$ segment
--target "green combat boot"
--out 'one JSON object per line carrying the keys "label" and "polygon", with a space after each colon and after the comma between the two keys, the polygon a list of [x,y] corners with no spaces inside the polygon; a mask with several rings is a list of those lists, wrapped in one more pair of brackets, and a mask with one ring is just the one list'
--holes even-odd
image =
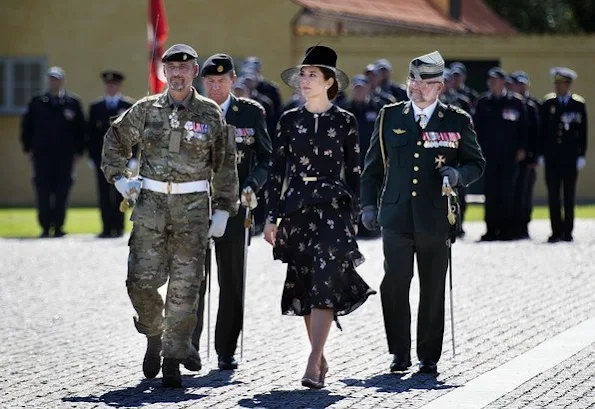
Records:
{"label": "green combat boot", "polygon": [[168,388],[182,388],[182,380],[179,367],[180,363],[180,360],[171,358],[164,358],[163,362],[162,371],[163,378],[162,381],[162,386]]}
{"label": "green combat boot", "polygon": [[160,357],[162,346],[161,335],[154,336],[147,336],[147,347],[143,362],[143,372],[146,378],[155,378],[158,374],[160,370],[161,364],[161,357]]}

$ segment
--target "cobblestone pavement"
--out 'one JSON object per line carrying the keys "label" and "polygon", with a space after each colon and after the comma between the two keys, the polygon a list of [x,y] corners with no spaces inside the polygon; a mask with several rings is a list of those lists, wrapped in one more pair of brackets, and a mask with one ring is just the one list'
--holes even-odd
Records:
{"label": "cobblestone pavement", "polygon": [[[332,328],[326,352],[330,367],[325,390],[308,391],[299,384],[309,350],[301,318],[280,316],[280,298],[285,272],[284,264],[272,260],[271,249],[260,236],[255,238],[250,250],[244,359],[236,373],[217,371],[213,354],[199,375],[183,370],[185,390],[161,390],[160,379],[144,380],[141,369],[146,339],[135,331],[132,320],[133,312],[125,290],[127,247],[125,238],[102,240],[89,236],[68,236],[62,239],[24,240],[0,239],[0,303],[3,332],[0,344],[0,408],[104,408],[108,407],[195,408],[417,408],[528,351],[557,334],[595,316],[595,237],[595,220],[577,220],[574,243],[545,244],[550,228],[545,221],[531,223],[533,240],[501,243],[475,243],[483,231],[483,223],[466,223],[467,237],[454,246],[454,273],[457,356],[452,357],[450,325],[447,319],[443,354],[437,378],[414,374],[414,370],[402,377],[387,372],[391,357],[387,353],[379,295],[372,296],[360,309],[341,319],[344,332]],[[532,379],[488,405],[488,408],[595,407],[595,345],[590,347]],[[358,269],[366,281],[378,291],[383,272],[380,239],[359,242],[367,261]],[[217,286],[212,291],[212,333],[216,310]],[[412,306],[416,309],[418,286],[414,278],[411,294]],[[201,355],[206,362],[206,333],[203,336]]]}

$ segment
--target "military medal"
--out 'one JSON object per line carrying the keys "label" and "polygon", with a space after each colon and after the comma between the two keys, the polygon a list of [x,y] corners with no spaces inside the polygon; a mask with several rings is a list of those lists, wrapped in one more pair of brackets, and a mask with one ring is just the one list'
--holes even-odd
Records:
{"label": "military medal", "polygon": [[242,143],[243,142],[243,138],[240,136],[236,136],[235,140],[237,144],[238,143]]}
{"label": "military medal", "polygon": [[170,126],[173,128],[177,128],[180,126],[180,122],[177,114],[178,110],[178,108],[179,107],[175,106],[172,112],[169,116],[170,122]]}
{"label": "military medal", "polygon": [[437,164],[435,168],[438,169],[442,167],[446,162],[446,157],[445,159],[444,155],[439,155],[435,157],[435,163]]}

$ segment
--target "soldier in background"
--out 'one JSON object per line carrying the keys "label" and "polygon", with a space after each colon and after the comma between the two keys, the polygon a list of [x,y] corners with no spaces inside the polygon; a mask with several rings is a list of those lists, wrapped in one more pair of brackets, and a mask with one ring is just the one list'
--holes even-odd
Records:
{"label": "soldier in background", "polygon": [[391,79],[392,73],[392,66],[388,60],[384,59],[380,59],[374,63],[378,72],[379,77],[380,81],[379,86],[382,91],[393,96],[395,98],[395,102],[404,101],[408,100],[406,89],[403,85],[394,83]]}
{"label": "soldier in background", "polygon": [[479,97],[479,93],[466,85],[467,73],[467,68],[463,63],[459,62],[453,62],[449,67],[452,72],[452,74],[455,84],[455,90],[460,93],[466,96],[471,102],[471,107],[474,107]]}
{"label": "soldier in background", "polygon": [[[573,70],[563,67],[553,67],[550,72],[554,83],[555,92],[545,95],[541,112],[542,123],[541,152],[544,158],[546,181],[548,192],[548,202],[552,232],[547,242],[554,243],[560,241],[572,241],[573,237],[575,197],[578,173],[586,164],[585,158],[586,154],[588,129],[586,105],[584,98],[571,92],[572,83],[578,75]],[[564,201],[564,220],[561,215],[561,194]]]}
{"label": "soldier in background", "polygon": [[526,158],[528,132],[529,124],[525,105],[521,97],[517,94],[507,92],[505,85],[506,75],[502,69],[497,66],[488,71],[487,83],[489,91],[478,99],[475,109],[474,122],[480,144],[487,163],[484,175],[485,187],[485,219],[487,232],[481,237],[481,241],[509,240],[514,238],[514,223],[513,218],[515,185],[518,172],[518,164]]}
{"label": "soldier in background", "polygon": [[84,150],[85,124],[84,116],[79,98],[65,89],[65,74],[61,67],[51,67],[48,71],[48,88],[45,93],[32,98],[23,117],[21,139],[24,151],[28,156],[33,165],[38,214],[38,220],[43,230],[40,238],[65,236],[63,228],[70,189],[73,182],[72,176],[74,167]]}
{"label": "soldier in background", "polygon": [[391,94],[384,91],[380,86],[381,81],[382,79],[379,72],[378,67],[374,64],[368,64],[364,70],[364,74],[368,79],[372,96],[380,100],[383,105],[397,102],[395,97]]}
{"label": "soldier in background", "polygon": [[120,93],[122,83],[125,78],[123,74],[117,71],[104,71],[101,75],[105,89],[105,95],[90,104],[87,137],[87,146],[91,167],[95,170],[96,174],[100,210],[103,228],[98,237],[102,238],[119,237],[123,235],[124,225],[124,215],[119,208],[122,197],[115,187],[107,182],[101,168],[101,160],[104,136],[109,128],[111,119],[121,114],[133,105],[134,101]]}
{"label": "soldier in background", "polygon": [[[266,80],[262,75],[262,63],[258,57],[248,57],[244,62],[241,72],[247,71],[254,71],[257,76],[257,84],[256,91],[266,96],[272,101],[273,113],[266,112],[274,123],[275,127],[280,115],[281,104],[281,97],[279,87],[273,82]],[[268,129],[270,133],[272,129]]]}
{"label": "soldier in background", "polygon": [[[237,98],[230,93],[236,76],[232,58],[225,54],[215,54],[206,60],[201,72],[207,96],[221,107],[227,123],[235,127],[235,137],[239,186],[238,195],[241,199],[241,206],[237,215],[229,219],[225,234],[215,241],[218,281],[220,290],[218,311],[215,332],[215,348],[218,355],[218,366],[220,370],[236,370],[238,365],[234,356],[239,335],[243,327],[244,285],[245,262],[248,243],[245,243],[245,228],[244,223],[249,211],[260,205],[255,197],[266,181],[272,152],[271,141],[266,129],[264,108],[254,100],[243,98]],[[203,327],[206,281],[201,284],[196,326],[192,336],[192,342],[197,352],[190,357],[198,357],[199,343]],[[185,368],[196,371],[202,369],[200,359],[188,360]]]}
{"label": "soldier in background", "polygon": [[[360,74],[353,77],[351,84],[352,88],[352,97],[344,104],[343,108],[354,115],[357,121],[360,141],[360,165],[363,170],[365,154],[370,146],[370,141],[376,120],[379,112],[383,105],[381,101],[375,96],[371,95],[369,82],[366,76]],[[372,236],[377,237],[380,233],[379,229],[372,232],[363,227],[360,221],[360,227],[358,230],[358,235],[363,237]]]}
{"label": "soldier in background", "polygon": [[[179,365],[196,352],[191,343],[191,336],[196,323],[196,314],[207,246],[207,237],[220,237],[224,234],[228,218],[236,214],[238,207],[238,181],[235,157],[235,143],[227,128],[219,106],[211,100],[200,95],[191,84],[199,70],[196,51],[187,44],[175,44],[161,56],[168,88],[164,93],[143,98],[113,122],[104,139],[102,168],[109,183],[114,183],[119,192],[127,199],[137,201],[130,219],[134,222],[129,244],[128,273],[126,284],[131,302],[139,317],[134,319],[137,331],[147,336],[147,348],[143,363],[143,372],[147,378],[154,378],[159,372],[161,364],[160,354],[163,348],[162,384],[166,387],[181,387],[182,382]],[[132,146],[142,142],[138,179],[130,179],[131,173],[126,164],[132,153]],[[168,288],[165,303],[157,290],[167,283]],[[209,227],[210,208],[214,209]],[[209,192],[212,185],[212,203]]]}
{"label": "soldier in background", "polygon": [[528,132],[526,158],[520,162],[515,191],[514,208],[515,225],[513,235],[518,239],[526,239],[530,238],[528,230],[528,226],[531,220],[531,216],[533,208],[533,194],[536,178],[536,174],[538,145],[540,138],[540,106],[538,101],[530,96],[528,89],[530,84],[528,75],[523,71],[516,71],[509,76],[511,81],[509,88],[511,91],[521,96],[526,105],[529,125]]}

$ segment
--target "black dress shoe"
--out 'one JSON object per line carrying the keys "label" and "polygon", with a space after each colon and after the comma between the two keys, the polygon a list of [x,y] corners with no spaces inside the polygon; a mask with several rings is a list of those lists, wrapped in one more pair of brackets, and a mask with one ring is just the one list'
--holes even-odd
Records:
{"label": "black dress shoe", "polygon": [[161,355],[160,357],[162,346],[161,335],[154,336],[147,336],[147,347],[143,362],[143,372],[146,378],[155,378],[159,372],[161,367]]}
{"label": "black dress shoe", "polygon": [[556,243],[560,241],[562,239],[557,235],[553,235],[549,237],[547,241],[549,243]]}
{"label": "black dress shoe", "polygon": [[573,241],[573,237],[572,234],[566,233],[564,234],[562,234],[560,238],[562,241],[571,242]]}
{"label": "black dress shoe", "polygon": [[111,235],[111,237],[118,238],[123,236],[123,230],[121,229],[116,229]]}
{"label": "black dress shoe", "polygon": [[187,358],[184,362],[184,366],[187,370],[199,372],[202,368],[201,359],[199,354],[195,347],[193,345],[190,350],[189,356]]}
{"label": "black dress shoe", "polygon": [[163,375],[162,382],[162,387],[173,388],[182,388],[182,381],[181,374],[179,368],[180,361],[176,359],[168,358],[164,358],[163,362],[162,371]]}
{"label": "black dress shoe", "polygon": [[403,372],[408,370],[408,369],[412,364],[409,356],[405,357],[402,357],[396,354],[393,356],[393,360],[390,366],[390,371],[393,372]]}
{"label": "black dress shoe", "polygon": [[484,242],[497,241],[501,238],[500,237],[494,233],[491,233],[489,232],[480,237],[480,241]]}
{"label": "black dress shoe", "polygon": [[437,365],[434,361],[428,360],[421,360],[419,364],[419,373],[436,375],[438,373],[437,369]]}
{"label": "black dress shoe", "polygon": [[50,236],[49,230],[44,230],[40,236],[38,237],[41,238],[49,238]]}
{"label": "black dress shoe", "polygon": [[109,232],[104,231],[96,237],[100,238],[111,238],[111,233]]}
{"label": "black dress shoe", "polygon": [[65,236],[66,234],[63,230],[59,229],[56,229],[54,233],[54,237],[58,238],[61,237]]}
{"label": "black dress shoe", "polygon": [[231,355],[220,355],[218,358],[218,366],[220,370],[234,370],[238,368],[238,364],[234,357]]}

